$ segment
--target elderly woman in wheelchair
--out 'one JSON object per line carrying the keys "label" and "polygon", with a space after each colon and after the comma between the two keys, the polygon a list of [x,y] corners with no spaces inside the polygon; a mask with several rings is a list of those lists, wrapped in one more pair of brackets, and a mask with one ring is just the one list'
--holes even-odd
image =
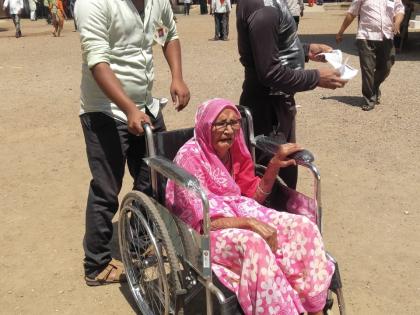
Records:
{"label": "elderly woman in wheelchair", "polygon": [[[175,158],[175,163],[197,178],[206,192],[209,201],[211,253],[212,270],[221,282],[237,296],[240,306],[245,314],[297,314],[307,312],[311,314],[321,314],[327,298],[327,293],[334,270],[334,264],[327,259],[320,233],[317,226],[306,217],[270,209],[262,205],[270,192],[280,169],[297,163],[293,160],[286,157],[302,149],[298,144],[285,144],[280,146],[268,165],[262,178],[256,177],[251,155],[245,143],[241,128],[240,114],[234,104],[224,99],[214,99],[201,104],[197,110],[194,137],[182,146]],[[203,207],[198,197],[169,179],[166,191],[166,202],[169,209],[190,226],[200,232],[203,218]]]}

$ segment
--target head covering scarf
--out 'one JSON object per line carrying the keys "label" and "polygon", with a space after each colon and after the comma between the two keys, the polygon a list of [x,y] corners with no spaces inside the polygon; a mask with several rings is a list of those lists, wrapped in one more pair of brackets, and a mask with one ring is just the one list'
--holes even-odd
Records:
{"label": "head covering scarf", "polygon": [[[212,144],[212,125],[223,110],[227,108],[231,109],[240,117],[239,112],[233,102],[223,99],[212,99],[200,105],[196,113],[194,137],[187,142],[179,151],[175,157],[174,162],[199,179],[201,187],[207,192],[210,206],[210,218],[238,216],[237,208],[245,196],[252,197],[254,194],[260,179],[255,176],[253,162],[245,142],[242,129],[236,134],[230,150],[233,168],[231,175],[217,155]],[[178,216],[199,231],[202,218],[202,207],[200,199],[185,189],[176,185],[169,179],[166,190],[166,196],[167,206]]]}

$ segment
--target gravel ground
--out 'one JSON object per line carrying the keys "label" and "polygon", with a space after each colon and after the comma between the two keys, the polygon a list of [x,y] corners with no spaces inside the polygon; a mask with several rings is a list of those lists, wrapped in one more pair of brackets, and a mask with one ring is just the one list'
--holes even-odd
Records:
{"label": "gravel ground", "polygon": [[[0,210],[3,218],[0,233],[0,314],[135,314],[133,303],[127,285],[89,288],[84,284],[82,265],[82,242],[84,227],[84,210],[90,176],[85,156],[83,138],[78,118],[78,101],[80,78],[80,52],[78,34],[73,31],[73,21],[66,21],[62,38],[52,38],[51,29],[43,20],[32,22],[23,19],[23,38],[15,39],[12,20],[0,20],[0,95],[1,99],[0,136]],[[298,94],[298,141],[315,154],[323,181],[324,234],[326,246],[339,262],[349,314],[417,314],[420,304],[419,194],[420,190],[419,159],[420,150],[419,123],[420,33],[410,33],[411,40],[397,61],[382,89],[383,103],[369,113],[361,110],[361,81],[359,75],[342,89],[332,91],[321,89]],[[189,17],[179,16],[178,28],[182,39],[184,75],[192,94],[190,106],[178,114],[169,105],[165,112],[168,129],[191,126],[197,104],[211,97],[224,97],[238,102],[243,75],[237,52],[234,13],[230,19],[231,36],[228,42],[212,42],[214,27],[212,17],[199,15],[198,8],[194,6]],[[327,43],[335,47],[334,38],[343,18],[343,11],[306,8],[299,30],[302,40]],[[170,74],[161,54],[156,48],[156,66],[155,95],[169,97]],[[351,25],[340,48],[349,58],[349,63],[358,69],[358,59],[354,44],[355,25]],[[121,196],[130,189],[131,181],[127,176]],[[325,65],[309,63],[308,69]],[[305,191],[305,178],[304,174],[301,186]]]}

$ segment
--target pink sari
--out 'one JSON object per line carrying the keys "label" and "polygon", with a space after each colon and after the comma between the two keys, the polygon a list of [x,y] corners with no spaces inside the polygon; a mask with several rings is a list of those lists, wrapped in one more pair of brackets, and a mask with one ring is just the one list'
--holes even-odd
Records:
{"label": "pink sari", "polygon": [[[209,197],[210,219],[225,217],[253,217],[270,225],[277,229],[279,247],[274,254],[264,239],[258,234],[250,230],[231,228],[211,232],[211,249],[212,269],[222,283],[236,294],[239,302],[245,314],[280,314],[289,315],[322,310],[325,303],[328,289],[334,269],[334,265],[327,261],[321,236],[316,225],[306,217],[277,211],[264,207],[251,198],[254,194],[259,181],[254,172],[252,160],[241,130],[237,136],[230,150],[233,161],[233,175],[229,173],[212,148],[211,133],[212,124],[224,108],[231,108],[239,114],[234,104],[229,101],[221,99],[213,99],[200,105],[196,114],[195,135],[179,150],[174,162],[197,178]],[[185,189],[175,185],[172,181],[168,181],[166,192],[167,205],[179,218],[200,232],[203,218],[201,201]]]}

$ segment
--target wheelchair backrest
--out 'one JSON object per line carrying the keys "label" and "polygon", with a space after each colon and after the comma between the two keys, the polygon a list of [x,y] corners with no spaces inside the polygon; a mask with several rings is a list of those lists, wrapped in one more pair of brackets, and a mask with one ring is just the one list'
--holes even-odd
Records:
{"label": "wheelchair backrest", "polygon": [[[194,127],[181,129],[156,133],[153,134],[153,139],[155,154],[161,156],[165,157],[170,160],[173,160],[179,150],[194,134]],[[238,109],[242,117],[242,128],[247,146],[251,153],[253,151],[252,142],[254,137],[252,125],[252,118],[248,109],[242,106],[238,106]],[[157,191],[154,197],[159,203],[165,204],[165,196],[166,178],[160,175],[157,175]]]}
{"label": "wheelchair backrest", "polygon": [[[194,133],[194,129],[193,127],[187,128],[169,131],[154,133],[153,137],[156,155],[163,156],[172,161],[175,157],[178,151],[187,141],[193,137]],[[157,196],[154,196],[158,202],[165,205],[165,191],[167,179],[159,174],[157,174]]]}

